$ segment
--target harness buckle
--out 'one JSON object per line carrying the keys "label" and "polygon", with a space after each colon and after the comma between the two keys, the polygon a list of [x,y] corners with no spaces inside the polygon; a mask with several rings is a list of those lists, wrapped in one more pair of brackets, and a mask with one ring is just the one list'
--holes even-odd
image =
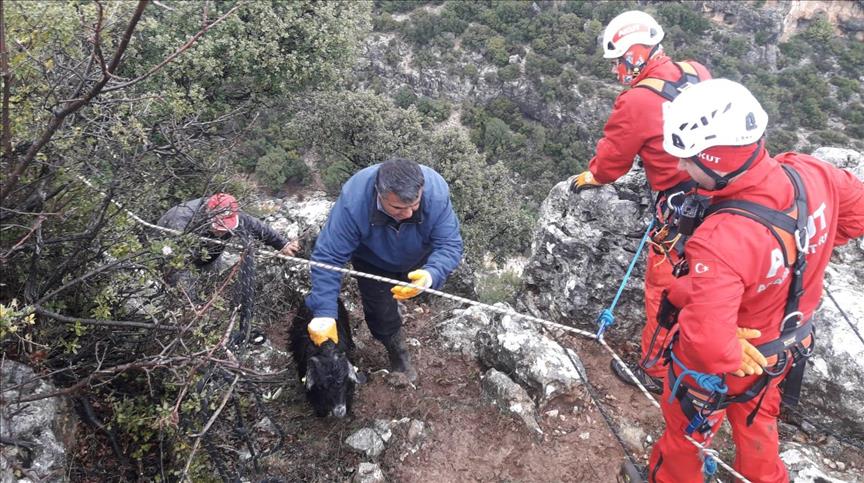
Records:
{"label": "harness buckle", "polygon": [[794,235],[796,246],[799,252],[806,255],[809,249],[809,237],[806,229],[802,234],[801,229],[795,229]]}
{"label": "harness buckle", "polygon": [[797,316],[798,320],[795,325],[797,328],[803,318],[803,313],[800,311],[794,311],[785,316],[781,321],[780,326],[781,335],[788,319]]}

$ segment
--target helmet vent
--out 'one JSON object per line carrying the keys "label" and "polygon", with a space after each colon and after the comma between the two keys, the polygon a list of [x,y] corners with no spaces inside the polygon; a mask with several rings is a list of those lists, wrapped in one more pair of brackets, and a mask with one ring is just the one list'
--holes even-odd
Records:
{"label": "helmet vent", "polygon": [[728,112],[731,108],[732,107],[731,102],[729,102],[724,109],[723,112],[724,113]]}
{"label": "helmet vent", "polygon": [[700,118],[700,120],[703,126],[707,126],[708,125],[708,121],[706,117],[704,117],[704,116]]}
{"label": "helmet vent", "polygon": [[753,112],[749,112],[746,116],[745,120],[746,124],[746,127],[747,131],[750,131],[757,128],[757,125],[755,120],[755,116]]}

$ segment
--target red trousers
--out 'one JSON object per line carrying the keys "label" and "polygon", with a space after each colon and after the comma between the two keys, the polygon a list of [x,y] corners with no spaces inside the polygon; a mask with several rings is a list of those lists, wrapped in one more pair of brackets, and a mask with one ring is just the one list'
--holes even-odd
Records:
{"label": "red trousers", "polygon": [[[779,377],[772,380],[752,424],[747,427],[746,420],[757,404],[761,394],[745,403],[733,404],[724,410],[713,413],[709,418],[712,424],[712,434],[716,432],[722,422],[724,416],[729,418],[737,453],[732,468],[754,483],[767,482],[788,482],[787,471],[779,456],[777,420],[780,411],[781,395],[777,386],[783,378]],[[676,398],[669,402],[670,384],[665,384],[661,407],[666,426],[664,433],[655,445],[650,459],[649,482],[703,483],[702,463],[696,447],[684,437],[684,431],[689,422]],[[731,394],[740,394],[755,380],[755,376],[740,378],[729,376],[727,382]],[[692,437],[701,443],[705,439],[699,432],[693,432]],[[723,468],[718,468],[717,472],[724,472]]]}
{"label": "red trousers", "polygon": [[[662,351],[664,339],[668,345],[667,330],[660,328],[650,355],[648,353],[650,343],[655,331],[658,327],[657,314],[659,309],[663,291],[671,285],[675,279],[672,273],[672,265],[669,260],[649,247],[647,251],[647,264],[645,278],[645,303],[646,323],[642,332],[641,345],[643,361],[650,360],[656,357]],[[648,368],[643,368],[647,374],[657,378],[665,378],[668,368],[662,365],[662,360],[658,359],[657,363]]]}

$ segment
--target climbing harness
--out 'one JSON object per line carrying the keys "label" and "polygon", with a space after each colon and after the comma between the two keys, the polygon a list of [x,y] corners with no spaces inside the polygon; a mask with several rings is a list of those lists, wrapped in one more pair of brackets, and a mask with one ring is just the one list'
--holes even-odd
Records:
{"label": "climbing harness", "polygon": [[[587,338],[596,339],[612,358],[622,364],[624,370],[647,399],[657,410],[661,407],[656,400],[626,365],[621,357],[602,338],[598,338],[594,333],[589,332],[529,315],[524,314],[499,306],[487,304],[433,289],[414,285],[406,282],[326,264],[302,258],[285,255],[274,251],[262,250],[260,256],[280,259],[293,263],[317,267],[349,275],[367,278],[392,284],[417,288],[425,292],[464,304],[480,307],[493,312],[526,320],[545,326],[577,334]],[[183,235],[180,231],[166,228],[147,222],[112,198],[109,200],[139,224],[151,229],[177,235]],[[729,465],[716,457],[716,464],[722,467],[737,479],[744,482],[750,481]],[[108,196],[84,177],[79,175],[79,179],[90,188],[106,197]],[[705,446],[688,435],[684,435],[686,439],[700,451],[706,450]],[[277,426],[280,438],[277,448],[281,446],[285,436],[284,432]],[[243,248],[233,243],[217,240],[217,242],[238,249]],[[258,400],[258,395],[254,393],[256,397],[256,407],[264,407]],[[276,449],[270,449],[266,454],[271,454]],[[272,421],[269,412],[264,414]],[[265,455],[259,454],[259,458]]]}
{"label": "climbing harness", "polygon": [[654,225],[654,220],[652,219],[649,224],[627,269],[621,283],[613,300],[609,307],[603,310],[598,317],[596,321],[599,326],[598,330],[595,336],[596,339],[601,340],[606,329],[614,323],[614,317],[613,312],[623,291],[635,265],[645,245],[651,231]]}
{"label": "climbing harness", "polygon": [[685,89],[691,85],[698,83],[701,80],[694,66],[687,62],[674,62],[680,72],[680,77],[674,81],[650,77],[644,79],[638,82],[634,87],[638,87],[645,88],[654,92],[671,102]]}

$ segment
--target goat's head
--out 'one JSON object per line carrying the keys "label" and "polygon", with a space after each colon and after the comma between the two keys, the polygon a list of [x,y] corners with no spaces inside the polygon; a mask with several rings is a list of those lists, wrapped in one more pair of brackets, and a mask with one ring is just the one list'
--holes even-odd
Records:
{"label": "goat's head", "polygon": [[341,418],[345,416],[350,408],[355,384],[364,382],[350,361],[344,351],[340,350],[331,340],[322,344],[317,352],[308,359],[304,382],[308,398],[317,416],[322,417],[329,415]]}

